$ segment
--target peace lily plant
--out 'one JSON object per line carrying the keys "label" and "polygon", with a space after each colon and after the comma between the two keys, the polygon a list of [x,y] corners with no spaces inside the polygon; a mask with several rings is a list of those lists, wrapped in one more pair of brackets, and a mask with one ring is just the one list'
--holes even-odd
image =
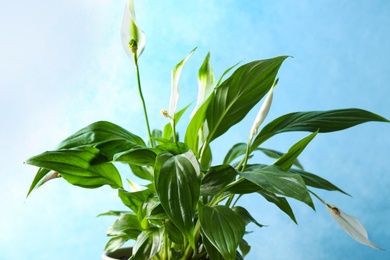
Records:
{"label": "peace lily plant", "polygon": [[[116,220],[106,233],[110,238],[104,250],[111,251],[116,250],[129,240],[135,240],[131,259],[241,259],[248,254],[250,247],[244,239],[249,222],[263,228],[246,209],[237,205],[237,201],[246,194],[255,193],[275,205],[295,222],[295,217],[287,198],[296,199],[314,209],[313,198],[317,199],[325,205],[336,222],[353,238],[360,243],[379,249],[368,238],[365,228],[356,218],[345,213],[337,207],[327,203],[314,192],[313,188],[346,193],[322,177],[305,171],[297,159],[304,149],[317,134],[342,130],[369,121],[390,122],[385,118],[365,110],[353,108],[323,111],[296,112],[283,115],[262,126],[272,103],[273,91],[277,84],[277,72],[287,56],[254,61],[227,69],[215,84],[209,53],[198,71],[199,89],[197,102],[193,111],[186,121],[184,138],[180,139],[175,127],[189,106],[177,111],[179,96],[178,83],[183,66],[193,53],[195,49],[173,68],[169,109],[161,112],[169,121],[162,130],[151,131],[141,87],[138,60],[145,46],[145,35],[138,27],[135,17],[133,0],[129,0],[126,6],[122,28],[122,42],[129,57],[135,67],[137,83],[145,117],[148,140],[144,140],[135,134],[111,122],[99,121],[85,127],[61,142],[54,151],[48,151],[28,159],[26,163],[39,167],[28,194],[51,179],[60,177],[71,184],[85,188],[97,188],[107,184],[116,190],[123,204],[127,207],[127,211],[111,211],[101,214],[115,216]],[[226,134],[231,127],[241,121],[253,107],[265,97],[251,129],[248,129],[248,142],[234,144],[225,156],[222,164],[213,165],[210,144],[219,137]],[[264,142],[278,134],[293,131],[309,132],[308,136],[298,141],[286,152],[280,152],[263,146]],[[128,165],[134,175],[143,180],[142,185],[138,184],[128,175],[122,175],[114,164],[118,162]],[[252,155],[259,151],[276,160],[269,165],[253,160]],[[122,177],[128,179],[129,185],[124,185]]]}

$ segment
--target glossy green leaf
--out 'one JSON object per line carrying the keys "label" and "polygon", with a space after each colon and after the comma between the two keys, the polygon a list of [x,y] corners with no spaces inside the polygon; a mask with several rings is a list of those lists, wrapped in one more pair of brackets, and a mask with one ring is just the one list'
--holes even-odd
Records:
{"label": "glossy green leaf", "polygon": [[257,192],[264,197],[267,201],[274,204],[281,210],[285,213],[297,224],[297,222],[294,214],[293,211],[286,198],[277,196],[277,195],[264,189],[261,190]]}
{"label": "glossy green leaf", "polygon": [[291,169],[288,171],[297,174],[299,174],[302,178],[307,186],[309,186],[321,189],[332,191],[338,191],[347,195],[350,195],[327,180],[317,175],[302,170],[296,169]]}
{"label": "glossy green leaf", "polygon": [[245,116],[262,98],[269,90],[275,80],[276,75],[282,63],[288,56],[281,56],[272,59],[262,60],[251,62],[240,67],[214,91],[216,95],[208,107],[206,116],[208,127],[210,133],[207,138],[208,143],[223,134],[232,126],[242,120]]}
{"label": "glossy green leaf", "polygon": [[133,255],[128,259],[135,260],[141,260],[150,259],[160,251],[160,249],[163,244],[163,230],[161,229],[154,228],[152,229],[144,230],[137,238],[137,239],[133,247]]}
{"label": "glossy green leaf", "polygon": [[231,209],[239,216],[240,216],[243,221],[244,221],[245,225],[248,225],[249,223],[253,223],[260,227],[260,228],[265,226],[256,221],[246,209],[240,206],[236,206]]}
{"label": "glossy green leaf", "polygon": [[208,255],[211,260],[224,260],[224,258],[218,250],[209,240],[204,234],[204,232],[201,232],[203,245],[204,245]]}
{"label": "glossy green leaf", "polygon": [[202,196],[209,196],[214,195],[218,193],[226,186],[234,180],[237,175],[237,173],[235,169],[229,165],[222,165],[218,166],[215,166],[210,168],[210,170],[206,173],[201,182],[201,184],[200,191]]}
{"label": "glossy green leaf", "polygon": [[178,228],[174,225],[172,221],[168,220],[169,221],[166,221],[164,225],[164,229],[168,236],[171,241],[177,244],[183,244],[184,239],[183,238],[182,234]]}
{"label": "glossy green leaf", "polygon": [[295,131],[303,131],[314,132],[318,130],[320,133],[337,131],[346,129],[362,123],[373,121],[382,122],[388,122],[390,121],[376,114],[362,109],[351,108],[349,109],[344,109],[324,111],[297,112],[284,115],[274,120],[265,126],[256,137],[252,145],[251,150],[253,150],[269,138],[279,133]]}
{"label": "glossy green leaf", "polygon": [[[266,155],[271,158],[278,159],[282,156],[283,156],[284,153],[272,149],[264,148],[258,148],[255,150],[263,152]],[[293,165],[303,170],[303,166],[302,165],[297,158],[293,161]]]}
{"label": "glossy green leaf", "polygon": [[116,154],[115,153],[113,160],[116,161],[123,162],[131,165],[142,166],[153,166],[155,162],[156,157],[156,153],[155,149],[151,148],[136,148]]}
{"label": "glossy green leaf", "polygon": [[301,176],[297,174],[287,173],[283,171],[277,166],[268,166],[263,168],[251,171],[246,171],[238,173],[246,179],[258,185],[268,191],[274,193],[289,197],[294,198],[305,203],[314,209],[314,205],[303,180]]}
{"label": "glossy green leaf", "polygon": [[290,169],[301,153],[306,147],[312,139],[316,136],[318,132],[317,131],[302,139],[296,143],[284,154],[275,162],[274,161],[274,165],[280,167],[280,169],[284,171],[288,171]]}
{"label": "glossy green leaf", "polygon": [[145,201],[153,195],[149,189],[135,192],[129,192],[123,189],[119,189],[118,191],[118,195],[122,201],[124,205],[125,205],[130,208],[133,212],[137,213],[139,211],[138,210]]}
{"label": "glossy green leaf", "polygon": [[103,155],[110,161],[114,155],[120,152],[126,151],[138,146],[145,147],[144,141],[139,137],[121,127],[112,123],[104,121],[100,121],[92,124],[78,131],[63,141],[58,145],[57,149],[64,149],[77,148],[86,146],[98,148]]}
{"label": "glossy green leaf", "polygon": [[118,219],[113,223],[113,225],[108,228],[107,232],[107,236],[116,236],[126,234],[131,237],[129,238],[132,239],[136,239],[139,234],[141,233],[142,229],[138,221],[137,216],[133,213],[125,213],[120,214]]}
{"label": "glossy green leaf", "polygon": [[129,235],[125,234],[120,234],[122,235],[118,235],[111,238],[110,239],[107,243],[105,247],[105,251],[110,252],[112,252],[116,250],[121,247],[124,243],[131,239],[132,239]]}
{"label": "glossy green leaf", "polygon": [[42,168],[40,168],[36,174],[31,185],[30,186],[29,190],[26,197],[28,197],[33,190],[39,187],[43,184],[44,177],[48,175],[50,171],[50,170]]}
{"label": "glossy green leaf", "polygon": [[232,259],[236,259],[236,251],[241,240],[244,235],[245,231],[245,223],[233,210],[226,206],[218,205],[210,207],[199,204],[198,208],[199,210],[199,219],[201,226],[203,232],[210,242],[222,255],[226,260]]}
{"label": "glossy green leaf", "polygon": [[105,161],[100,154],[98,149],[91,147],[83,147],[85,148],[51,151],[45,152],[39,155],[32,157],[25,162],[25,163],[52,170],[61,174],[62,177],[71,184],[86,188],[96,188],[105,185],[109,185],[113,188],[122,188],[122,182],[121,177],[115,166],[110,163],[99,163],[97,162]]}
{"label": "glossy green leaf", "polygon": [[193,234],[194,230],[194,225],[193,221],[197,202],[200,194],[200,182],[199,178],[200,170],[199,165],[196,165],[196,159],[192,152],[189,151],[183,154],[174,155],[170,153],[163,153],[158,155],[156,162],[154,179],[156,190],[160,200],[161,204],[171,220],[176,226],[186,237],[192,246],[195,247],[195,243]]}
{"label": "glossy green leaf", "polygon": [[224,159],[223,164],[230,164],[237,158],[245,154],[246,152],[247,144],[243,143],[237,143],[229,150]]}
{"label": "glossy green leaf", "polygon": [[242,239],[239,245],[240,250],[242,253],[243,257],[245,257],[249,252],[251,248],[251,247],[246,240]]}

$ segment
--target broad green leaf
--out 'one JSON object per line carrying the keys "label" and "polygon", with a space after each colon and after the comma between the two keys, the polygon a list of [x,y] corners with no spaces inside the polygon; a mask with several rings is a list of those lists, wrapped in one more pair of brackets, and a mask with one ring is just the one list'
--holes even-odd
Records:
{"label": "broad green leaf", "polygon": [[211,260],[224,260],[224,258],[215,246],[212,244],[204,233],[205,232],[201,232],[203,245],[205,246],[206,250],[208,255]]}
{"label": "broad green leaf", "polygon": [[173,242],[177,244],[183,244],[183,238],[182,234],[178,228],[174,225],[172,221],[169,220],[165,222],[164,227],[165,232],[168,234],[169,239]]}
{"label": "broad green leaf", "polygon": [[249,223],[253,223],[260,227],[260,228],[265,226],[256,221],[246,209],[240,206],[236,206],[231,209],[239,216],[240,216],[243,221],[244,221],[245,225],[248,225]]}
{"label": "broad green leaf", "polygon": [[155,162],[156,157],[156,153],[155,149],[151,148],[136,148],[130,150],[115,154],[113,160],[116,161],[123,162],[131,165],[142,166],[153,166]]}
{"label": "broad green leaf", "polygon": [[129,258],[132,260],[141,260],[150,259],[159,252],[161,247],[163,244],[163,230],[161,229],[154,228],[152,229],[145,230],[138,236],[133,248],[133,255]]}
{"label": "broad green leaf", "polygon": [[141,233],[142,229],[138,221],[137,216],[133,213],[129,213],[123,214],[122,212],[119,217],[113,224],[113,225],[108,228],[107,232],[107,236],[117,236],[121,235],[126,234],[131,238],[129,239],[136,239],[139,234]]}
{"label": "broad green leaf", "polygon": [[211,64],[210,59],[210,54],[209,52],[205,58],[205,59],[198,72],[198,93],[196,106],[191,114],[191,118],[195,113],[198,108],[199,108],[210,92],[214,83],[214,75]]}
{"label": "broad green leaf", "polygon": [[193,221],[197,202],[200,194],[200,179],[199,181],[200,170],[199,165],[193,165],[196,163],[196,159],[192,152],[190,151],[183,154],[175,155],[168,153],[159,154],[156,161],[154,178],[156,190],[160,200],[161,204],[171,220],[176,226],[186,237],[194,249],[195,243],[193,234],[194,230],[194,225]]}
{"label": "broad green leaf", "polygon": [[215,166],[211,168],[203,178],[201,182],[200,192],[202,196],[210,196],[214,195],[218,193],[225,187],[234,180],[237,175],[237,173],[235,169],[229,165],[222,165],[218,166]]}
{"label": "broad green leaf", "polygon": [[332,191],[338,191],[347,195],[350,195],[327,180],[317,175],[302,170],[296,169],[291,169],[288,171],[297,174],[299,174],[302,178],[307,186],[309,186],[321,189]]}
{"label": "broad green leaf", "polygon": [[174,67],[171,73],[171,94],[170,98],[169,115],[173,117],[176,111],[176,109],[179,98],[180,93],[178,84],[179,82],[181,72],[184,65],[187,61],[192,55],[196,49],[195,47],[187,56]]}
{"label": "broad green leaf", "polygon": [[277,196],[275,194],[264,189],[258,191],[258,193],[263,196],[266,200],[274,204],[285,213],[297,224],[297,222],[294,214],[292,209],[289,204],[286,198]]}
{"label": "broad green leaf", "polygon": [[281,170],[286,171],[290,169],[301,153],[306,147],[312,139],[316,136],[318,132],[316,131],[294,144],[288,151],[288,152],[283,155],[275,162],[274,161],[274,165],[279,166]]}
{"label": "broad green leaf", "polygon": [[129,45],[131,40],[135,40],[137,47],[135,51],[137,60],[142,53],[145,47],[146,42],[146,38],[144,32],[138,28],[136,20],[134,4],[134,0],[127,0],[123,17],[121,29],[121,35],[122,43],[123,47],[129,58],[134,64],[136,63],[134,55]]}
{"label": "broad green leaf", "polygon": [[218,205],[210,207],[199,204],[198,208],[199,210],[199,220],[201,224],[202,231],[210,242],[222,255],[226,260],[232,259],[236,259],[236,253],[238,246],[242,239],[244,235],[245,231],[245,223],[233,210],[226,206]]}
{"label": "broad green leaf", "polygon": [[277,166],[268,166],[263,168],[251,171],[246,171],[238,173],[246,179],[258,185],[268,191],[274,193],[289,197],[294,198],[305,203],[314,209],[314,205],[303,180],[301,176],[297,174],[287,173],[283,171]]}
{"label": "broad green leaf", "polygon": [[85,148],[51,151],[45,152],[39,155],[32,157],[26,161],[26,163],[57,172],[68,182],[74,185],[86,188],[96,188],[107,184],[114,188],[122,188],[122,182],[120,174],[113,164],[109,163],[98,163],[104,161],[98,149],[91,147],[83,147]]}
{"label": "broad green leaf", "polygon": [[92,124],[78,131],[63,141],[58,145],[57,149],[65,149],[85,147],[85,146],[98,148],[102,154],[106,157],[108,161],[111,161],[114,155],[120,152],[126,151],[139,146],[144,147],[146,146],[143,140],[138,136],[133,134],[121,127],[112,123],[104,121],[100,121]]}
{"label": "broad green leaf", "polygon": [[227,79],[217,88],[214,90],[215,96],[208,106],[206,117],[209,131],[210,133],[207,138],[207,144],[227,131],[232,126],[242,120],[245,116],[262,98],[269,90],[274,82],[277,73],[282,63],[288,56],[281,56],[272,59],[262,60],[251,62],[240,67]]}
{"label": "broad green leaf", "polygon": [[263,188],[252,182],[243,178],[242,178],[237,181],[231,184],[225,191],[228,192],[235,194],[248,194],[256,192],[263,189]]}
{"label": "broad green leaf", "polygon": [[137,213],[139,211],[138,210],[145,201],[153,195],[149,189],[135,192],[129,192],[123,189],[119,189],[118,191],[118,195],[122,201],[124,205],[125,205],[130,208],[133,212]]}
{"label": "broad green leaf", "polygon": [[371,112],[365,110],[353,108],[345,109],[323,111],[297,112],[284,115],[274,120],[265,126],[256,137],[251,147],[252,151],[269,138],[279,133],[295,131],[303,131],[314,132],[318,130],[320,133],[337,131],[346,129],[362,123],[373,121],[382,122],[389,122],[389,120]]}
{"label": "broad green leaf", "polygon": [[129,235],[125,234],[120,234],[122,235],[115,236],[110,239],[107,243],[105,247],[105,251],[110,252],[112,252],[116,250],[121,247],[124,243],[131,239],[132,239]]}
{"label": "broad green leaf", "polygon": [[177,142],[170,142],[165,144],[157,146],[156,148],[162,152],[168,152],[174,155],[177,155],[185,153],[190,150],[189,149],[188,147],[185,143]]}

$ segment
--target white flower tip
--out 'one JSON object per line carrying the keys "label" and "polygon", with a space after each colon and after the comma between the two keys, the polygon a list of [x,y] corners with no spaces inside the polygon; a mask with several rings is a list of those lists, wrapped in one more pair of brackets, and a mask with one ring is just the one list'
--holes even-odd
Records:
{"label": "white flower tip", "polygon": [[355,240],[360,243],[378,250],[383,250],[374,244],[368,239],[368,235],[366,230],[362,223],[355,217],[344,212],[335,206],[326,203],[327,209],[330,215],[343,230],[350,236]]}

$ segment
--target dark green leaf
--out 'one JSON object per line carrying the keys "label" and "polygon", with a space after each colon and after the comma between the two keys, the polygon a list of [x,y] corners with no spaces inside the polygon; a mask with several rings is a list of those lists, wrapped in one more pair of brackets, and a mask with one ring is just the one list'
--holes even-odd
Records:
{"label": "dark green leaf", "polygon": [[338,191],[347,195],[350,195],[330,182],[325,179],[324,179],[317,175],[302,170],[294,169],[290,169],[289,173],[290,172],[298,174],[301,176],[307,186],[309,186],[321,189],[332,191]]}
{"label": "dark green leaf", "polygon": [[149,148],[136,148],[116,154],[115,153],[113,160],[122,162],[127,163],[131,165],[142,166],[153,166],[155,162],[156,156],[156,151],[153,150],[155,149]]}
{"label": "dark green leaf", "polygon": [[231,164],[234,160],[240,156],[244,155],[246,153],[247,145],[248,144],[242,143],[237,143],[229,150],[224,159],[223,164]]}
{"label": "dark green leaf", "polygon": [[82,147],[86,146],[91,147],[97,147],[100,151],[109,161],[113,158],[114,154],[124,151],[129,150],[136,146],[146,147],[144,141],[139,137],[121,127],[112,123],[104,121],[100,121],[92,124],[78,131],[60,143],[57,149],[66,149]]}
{"label": "dark green leaf", "polygon": [[275,194],[264,189],[258,191],[258,193],[263,196],[266,200],[274,204],[285,213],[297,224],[297,222],[294,214],[286,198],[277,196]]}
{"label": "dark green leaf", "polygon": [[245,257],[249,252],[251,248],[251,247],[247,242],[246,240],[242,239],[239,245],[240,250],[242,253],[243,257]]}
{"label": "dark green leaf", "polygon": [[218,87],[214,90],[215,96],[208,106],[206,116],[209,133],[207,140],[207,144],[227,131],[232,126],[241,121],[246,115],[262,98],[269,90],[274,82],[277,73],[282,63],[288,56],[275,57],[276,58],[251,62],[240,67],[227,79]]}
{"label": "dark green leaf", "polygon": [[317,134],[318,132],[316,131],[296,143],[289,149],[287,153],[286,153],[277,160],[274,164],[275,165],[279,167],[284,171],[288,171],[297,159],[298,157],[305,148],[309,143]]}
{"label": "dark green leaf", "polygon": [[133,254],[131,258],[129,259],[134,260],[139,260],[152,259],[153,256],[157,253],[158,253],[162,245],[163,241],[162,237],[163,235],[162,229],[150,229],[148,230],[144,230],[138,237],[134,245],[133,250]]}
{"label": "dark green leaf", "polygon": [[223,256],[221,254],[218,250],[209,240],[204,234],[204,232],[201,232],[202,237],[202,241],[206,249],[208,255],[211,260],[224,260]]}
{"label": "dark green leaf", "polygon": [[172,221],[169,220],[165,222],[164,227],[165,231],[168,235],[169,239],[173,242],[177,244],[183,244],[183,238],[182,234],[178,228],[174,225]]}
{"label": "dark green leaf", "polygon": [[231,209],[239,216],[240,216],[245,223],[245,225],[247,225],[252,222],[252,223],[256,224],[260,228],[264,226],[256,221],[246,209],[240,206],[236,206]]}
{"label": "dark green leaf", "polygon": [[[285,153],[283,153],[272,149],[264,148],[257,148],[256,150],[263,152],[266,155],[271,158],[278,159]],[[299,168],[303,170],[304,169],[301,163],[300,163],[297,158],[292,164]]]}
{"label": "dark green leaf", "polygon": [[314,205],[303,180],[301,176],[297,174],[287,173],[281,170],[279,167],[271,165],[257,170],[251,171],[240,172],[239,174],[246,179],[258,185],[271,193],[275,193],[294,198],[305,203],[314,209]]}
{"label": "dark green leaf", "polygon": [[218,205],[210,207],[199,204],[198,208],[199,210],[199,220],[201,224],[202,231],[210,242],[222,255],[227,260],[231,259],[232,260],[236,259],[236,252],[237,248],[243,237],[245,232],[245,223],[233,210],[226,206]]}
{"label": "dark green leaf", "polygon": [[[86,188],[96,188],[106,184],[111,186],[113,188],[122,188],[122,181],[120,175],[115,166],[110,163],[102,163],[96,164],[96,162],[104,161],[101,156],[98,149],[91,147],[83,147],[85,148],[51,151],[42,153],[27,160],[26,163],[54,171],[60,173],[63,178],[71,184]],[[41,170],[37,173],[40,174]]]}
{"label": "dark green leaf", "polygon": [[348,109],[344,109],[324,111],[297,112],[284,115],[274,120],[265,126],[256,137],[252,145],[251,150],[253,150],[266,140],[275,135],[280,133],[294,131],[303,131],[314,132],[318,130],[320,133],[337,131],[346,129],[362,123],[373,121],[382,122],[388,122],[390,121],[380,116],[365,110],[353,108]]}
{"label": "dark green leaf", "polygon": [[229,165],[222,165],[218,166],[215,166],[210,168],[209,172],[204,176],[201,182],[201,184],[200,191],[202,196],[209,196],[214,195],[220,192],[222,188],[226,187],[226,186],[234,180],[237,175],[237,173],[235,169]]}
{"label": "dark green leaf", "polygon": [[195,247],[195,243],[193,234],[194,230],[194,225],[193,220],[195,212],[195,208],[200,194],[200,182],[199,178],[200,170],[199,165],[194,154],[190,151],[183,154],[173,155],[170,153],[163,153],[158,155],[156,162],[154,179],[156,190],[160,200],[161,204],[169,217],[180,231],[185,235],[192,246]]}

